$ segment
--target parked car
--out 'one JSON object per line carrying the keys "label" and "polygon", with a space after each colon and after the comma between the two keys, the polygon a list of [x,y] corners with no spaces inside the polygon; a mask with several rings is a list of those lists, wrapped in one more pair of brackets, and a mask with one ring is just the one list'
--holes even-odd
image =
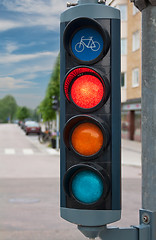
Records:
{"label": "parked car", "polygon": [[30,134],[31,133],[37,133],[39,135],[41,131],[41,128],[37,122],[31,121],[27,121],[25,124],[25,131],[26,135]]}
{"label": "parked car", "polygon": [[26,127],[31,123],[34,123],[36,121],[29,120],[27,121],[25,121],[23,125],[23,128],[21,128],[25,131],[26,131]]}
{"label": "parked car", "polygon": [[35,122],[31,119],[24,119],[24,121],[22,121],[20,125],[21,127],[21,129],[25,131],[25,129],[26,123],[32,121],[30,122]]}

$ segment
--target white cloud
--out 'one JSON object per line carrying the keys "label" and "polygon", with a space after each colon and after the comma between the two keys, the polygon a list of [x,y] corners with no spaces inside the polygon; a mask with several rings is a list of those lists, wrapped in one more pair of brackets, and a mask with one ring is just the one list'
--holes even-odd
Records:
{"label": "white cloud", "polygon": [[42,72],[47,72],[51,73],[52,71],[52,65],[53,67],[52,61],[50,61],[46,62],[48,61],[45,62],[44,60],[43,64],[36,64],[32,66],[31,65],[31,69],[28,65],[28,68],[27,66],[15,69],[10,73],[8,74],[11,75],[15,75],[27,73],[29,72],[29,73],[33,74],[41,72],[44,73]]}
{"label": "white cloud", "polygon": [[0,87],[1,91],[11,90],[15,89],[19,89],[28,88],[32,86],[33,85],[35,85],[35,83],[19,79],[16,79],[12,77],[6,76],[8,77],[0,77]]}
{"label": "white cloud", "polygon": [[37,74],[33,73],[29,74],[27,74],[23,77],[21,78],[24,80],[31,80],[36,78],[37,76]]}
{"label": "white cloud", "polygon": [[[29,75],[33,76],[37,75],[41,75],[41,74],[46,77],[46,76],[50,76],[54,65],[56,60],[56,55],[57,57],[58,55],[58,51],[55,56],[44,56],[37,59],[34,59],[30,60],[26,65],[25,62],[14,63],[6,64],[8,63],[2,64],[0,64],[0,77],[8,76],[13,77],[18,77],[18,75],[22,76],[22,77],[29,74]],[[35,78],[30,77],[33,79]]]}
{"label": "white cloud", "polygon": [[23,24],[15,21],[6,20],[0,19],[0,31],[4,31],[14,28],[22,27]]}
{"label": "white cloud", "polygon": [[[23,44],[15,42],[15,41],[13,42],[9,40],[5,41],[7,42],[1,43],[2,47],[2,49],[4,49],[6,53],[6,54],[10,54],[16,50],[19,49],[27,47],[27,48],[30,47],[34,46],[38,43],[37,42],[33,42],[35,41],[25,44]],[[40,44],[45,44],[44,42],[40,42]],[[2,56],[2,55],[0,52],[1,56]]]}
{"label": "white cloud", "polygon": [[62,12],[65,8],[66,6],[66,2],[63,0],[57,1],[59,0],[51,0],[47,1],[41,0],[35,1],[37,0],[13,0],[15,1],[9,0],[2,0],[2,4],[10,11],[23,12],[21,13],[46,15],[58,14]]}
{"label": "white cloud", "polygon": [[20,18],[20,24],[17,24],[17,22],[12,22],[10,21],[3,26],[2,22],[4,21],[2,19],[0,22],[0,26],[1,26],[0,30],[2,31],[21,26],[23,27],[38,26],[45,26],[47,29],[52,30],[57,30],[59,26],[59,17],[60,13],[64,11],[66,8],[66,2],[63,0],[57,1],[59,0],[51,0],[47,1],[41,0],[35,1],[37,0],[13,0],[15,1],[9,0],[2,0],[2,3],[7,10],[20,13],[22,14],[21,18],[18,14],[18,18]]}
{"label": "white cloud", "polygon": [[41,15],[39,16],[33,15],[28,17],[19,17],[18,22],[14,20],[10,20],[0,19],[0,32],[6,31],[12,29],[22,27],[32,27],[39,26],[46,27],[46,29],[51,30],[55,30],[57,31],[59,27],[59,17],[57,14],[56,16],[50,15],[52,16],[47,15],[43,16]]}
{"label": "white cloud", "polygon": [[58,53],[59,52],[38,52],[40,53],[28,54],[7,54],[9,53],[5,54],[1,54],[0,63],[0,64],[4,64],[15,63],[28,60],[45,57],[49,57],[50,55],[50,57],[54,56],[56,57]]}
{"label": "white cloud", "polygon": [[20,48],[19,47],[15,42],[9,42],[11,41],[7,42],[6,43],[5,49],[7,53],[11,53],[16,50]]}
{"label": "white cloud", "polygon": [[33,16],[26,20],[25,22],[25,26],[44,26],[49,30],[58,30],[59,28],[59,16],[51,16],[45,15],[47,16],[43,16],[37,17],[39,16]]}

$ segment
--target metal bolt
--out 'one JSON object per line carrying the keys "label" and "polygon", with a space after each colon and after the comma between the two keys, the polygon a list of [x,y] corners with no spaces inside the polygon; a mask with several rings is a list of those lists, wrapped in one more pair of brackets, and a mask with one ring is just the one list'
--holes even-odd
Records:
{"label": "metal bolt", "polygon": [[98,2],[99,4],[104,3],[105,5],[106,1],[107,0],[98,0]]}
{"label": "metal bolt", "polygon": [[150,218],[148,214],[147,213],[143,213],[142,216],[142,222],[145,224],[149,224],[150,222]]}
{"label": "metal bolt", "polygon": [[75,6],[79,4],[77,3],[71,3],[67,2],[67,7]]}

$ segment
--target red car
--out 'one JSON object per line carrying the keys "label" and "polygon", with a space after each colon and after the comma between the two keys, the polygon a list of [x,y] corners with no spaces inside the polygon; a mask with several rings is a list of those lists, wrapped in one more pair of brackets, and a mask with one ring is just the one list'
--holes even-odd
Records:
{"label": "red car", "polygon": [[30,134],[31,133],[37,133],[39,135],[41,131],[41,128],[38,123],[33,121],[30,121],[26,123],[25,127],[25,131],[26,135]]}

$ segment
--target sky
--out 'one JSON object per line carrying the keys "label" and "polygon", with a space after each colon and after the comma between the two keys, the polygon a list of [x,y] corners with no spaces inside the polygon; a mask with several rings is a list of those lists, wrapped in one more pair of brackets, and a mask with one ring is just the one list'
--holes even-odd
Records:
{"label": "sky", "polygon": [[37,107],[44,97],[47,86],[57,57],[59,52],[59,23],[60,15],[66,8],[66,0],[0,0],[0,99],[9,94],[15,97],[16,101],[19,106],[26,106],[33,109]]}

